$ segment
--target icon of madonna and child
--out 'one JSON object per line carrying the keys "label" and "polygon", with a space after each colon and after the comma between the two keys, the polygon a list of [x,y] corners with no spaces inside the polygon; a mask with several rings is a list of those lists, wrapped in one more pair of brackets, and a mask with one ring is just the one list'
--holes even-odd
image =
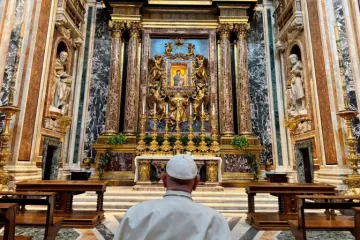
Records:
{"label": "icon of madonna and child", "polygon": [[178,63],[176,64],[171,64],[171,73],[170,86],[178,88],[179,86],[180,88],[183,87],[188,86],[188,79],[187,72],[188,74],[187,64]]}

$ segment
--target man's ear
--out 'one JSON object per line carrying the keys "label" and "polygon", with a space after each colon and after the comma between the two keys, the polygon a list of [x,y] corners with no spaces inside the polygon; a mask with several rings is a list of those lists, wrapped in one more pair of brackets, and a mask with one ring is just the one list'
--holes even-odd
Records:
{"label": "man's ear", "polygon": [[166,173],[162,172],[160,176],[160,178],[163,182],[164,189],[165,188],[167,188],[167,177]]}
{"label": "man's ear", "polygon": [[198,175],[197,174],[194,180],[194,181],[193,189],[191,190],[195,191],[197,186],[200,181],[200,176]]}

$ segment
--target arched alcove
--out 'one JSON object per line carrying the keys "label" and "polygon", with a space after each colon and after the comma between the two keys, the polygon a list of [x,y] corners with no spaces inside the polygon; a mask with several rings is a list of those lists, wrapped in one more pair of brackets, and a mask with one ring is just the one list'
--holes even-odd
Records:
{"label": "arched alcove", "polygon": [[300,47],[296,44],[294,45],[293,45],[291,49],[290,54],[295,54],[297,55],[299,60],[301,61],[302,60],[301,51]]}

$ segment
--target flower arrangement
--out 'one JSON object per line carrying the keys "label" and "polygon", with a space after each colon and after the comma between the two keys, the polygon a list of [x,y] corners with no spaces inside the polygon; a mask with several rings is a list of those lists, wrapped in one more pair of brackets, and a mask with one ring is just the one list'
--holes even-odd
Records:
{"label": "flower arrangement", "polygon": [[232,144],[235,148],[239,149],[243,149],[248,147],[249,146],[249,142],[247,138],[243,136],[235,136],[232,140]]}
{"label": "flower arrangement", "polygon": [[119,145],[124,144],[128,141],[127,140],[126,136],[120,133],[121,134],[117,134],[119,135],[109,137],[108,141],[107,141],[108,143],[116,146]]}

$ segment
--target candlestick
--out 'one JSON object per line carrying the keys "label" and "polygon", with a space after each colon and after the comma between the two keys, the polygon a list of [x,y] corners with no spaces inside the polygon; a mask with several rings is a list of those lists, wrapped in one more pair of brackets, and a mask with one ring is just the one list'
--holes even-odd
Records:
{"label": "candlestick", "polygon": [[215,114],[213,114],[211,124],[211,128],[212,140],[213,140],[211,144],[210,149],[215,155],[219,155],[218,154],[220,150],[219,144],[217,140],[217,133],[216,122],[217,120]]}
{"label": "candlestick", "polygon": [[[196,147],[193,141],[194,136],[193,132],[193,128],[192,126],[193,122],[192,113],[191,113],[190,112],[189,125],[189,132],[188,136],[189,140],[186,147],[186,150],[192,152],[196,150]],[[190,111],[192,112],[192,107],[191,109],[190,107]],[[190,106],[191,107],[191,104]]]}
{"label": "candlestick", "polygon": [[[154,152],[158,151],[159,147],[157,140],[157,118],[156,111],[153,116],[153,130],[152,139],[153,139],[150,146],[150,150],[153,152]],[[155,105],[156,107],[156,104]]]}
{"label": "candlestick", "polygon": [[137,154],[140,155],[146,150],[146,144],[144,140],[145,136],[145,130],[146,120],[146,116],[144,113],[141,117],[140,123],[141,123],[139,138],[140,139],[138,143],[137,150]]}
{"label": "candlestick", "polygon": [[201,136],[201,141],[199,145],[199,151],[203,154],[208,151],[208,148],[205,141],[205,118],[206,118],[204,114],[202,114],[200,118],[201,120],[201,131],[200,138]]}
{"label": "candlestick", "polygon": [[168,123],[169,119],[168,115],[166,115],[165,120],[165,125],[164,142],[163,141],[162,146],[160,147],[162,151],[167,152],[171,150],[171,146],[169,141],[168,140],[169,135],[168,132]]}

